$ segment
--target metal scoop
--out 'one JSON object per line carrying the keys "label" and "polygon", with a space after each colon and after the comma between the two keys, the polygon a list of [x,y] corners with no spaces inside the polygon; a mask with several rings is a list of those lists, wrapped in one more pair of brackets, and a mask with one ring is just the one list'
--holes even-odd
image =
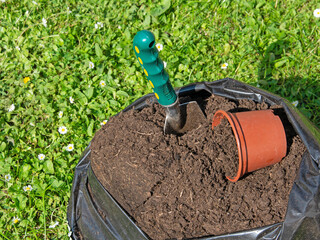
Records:
{"label": "metal scoop", "polygon": [[152,32],[145,30],[141,30],[135,36],[133,42],[133,48],[136,56],[149,82],[153,89],[155,96],[158,101],[166,110],[166,116],[164,128],[165,134],[181,134],[194,128],[196,128],[201,124],[206,123],[206,118],[197,102],[193,101],[181,104],[179,104],[179,99],[170,82],[168,74],[164,69],[164,65],[159,56],[159,53],[155,45],[155,37]]}

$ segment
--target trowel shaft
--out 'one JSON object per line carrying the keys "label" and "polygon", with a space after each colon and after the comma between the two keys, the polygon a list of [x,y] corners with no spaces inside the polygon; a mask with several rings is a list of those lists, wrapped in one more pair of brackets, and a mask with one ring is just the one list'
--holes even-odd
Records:
{"label": "trowel shaft", "polygon": [[184,123],[184,119],[181,114],[181,109],[180,107],[178,97],[177,99],[172,105],[168,106],[165,107],[166,115],[166,123],[170,124],[170,126],[173,130],[178,131],[183,128]]}

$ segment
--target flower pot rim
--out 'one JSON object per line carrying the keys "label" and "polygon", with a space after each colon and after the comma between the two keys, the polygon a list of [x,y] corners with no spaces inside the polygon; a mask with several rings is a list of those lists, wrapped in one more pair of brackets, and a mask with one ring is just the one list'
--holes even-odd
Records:
{"label": "flower pot rim", "polygon": [[234,177],[230,176],[226,176],[226,178],[232,182],[234,182],[238,181],[241,176],[244,175],[245,171],[243,169],[243,165],[246,166],[247,160],[246,155],[247,157],[247,150],[243,133],[239,122],[237,118],[232,114],[223,110],[218,110],[214,115],[212,123],[212,130],[218,125],[220,124],[222,119],[226,118],[230,124],[234,134],[234,136],[236,140],[238,152],[238,156],[239,162],[237,173]]}

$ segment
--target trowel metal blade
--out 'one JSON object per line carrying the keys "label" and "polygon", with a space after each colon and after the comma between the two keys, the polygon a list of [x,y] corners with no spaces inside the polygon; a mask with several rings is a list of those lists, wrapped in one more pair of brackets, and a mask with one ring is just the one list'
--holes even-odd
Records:
{"label": "trowel metal blade", "polygon": [[193,129],[197,128],[201,125],[206,123],[206,118],[203,112],[196,101],[192,101],[190,102],[184,103],[179,105],[180,108],[182,121],[184,124],[182,128],[178,130],[174,130],[174,129],[170,127],[170,125],[166,119],[164,129],[165,134],[181,134]]}

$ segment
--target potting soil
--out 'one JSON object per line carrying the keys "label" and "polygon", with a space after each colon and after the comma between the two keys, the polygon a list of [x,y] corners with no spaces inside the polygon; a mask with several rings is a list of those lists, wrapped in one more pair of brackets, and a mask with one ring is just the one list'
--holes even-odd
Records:
{"label": "potting soil", "polygon": [[222,119],[220,124],[214,128],[212,133],[213,137],[212,141],[214,142],[217,147],[215,150],[218,157],[214,161],[221,161],[221,164],[218,165],[222,167],[222,172],[224,176],[233,177],[237,175],[238,167],[238,150],[236,140],[233,133],[231,126],[226,119]]}
{"label": "potting soil", "polygon": [[232,183],[225,178],[226,166],[225,162],[230,163],[230,156],[237,160],[237,149],[232,135],[223,134],[223,128],[231,130],[226,124],[221,124],[221,130],[211,131],[211,125],[213,114],[219,109],[227,111],[237,111],[260,110],[270,108],[264,103],[260,104],[249,100],[232,101],[222,97],[215,96],[207,99],[203,104],[207,118],[207,124],[192,130],[181,136],[171,135],[164,135],[163,130],[165,115],[164,110],[160,105],[155,104],[140,111],[130,110],[111,118],[108,123],[97,132],[91,144],[91,164],[93,171],[103,186],[127,212],[141,229],[152,239],[191,238],[212,235],[216,235],[264,226],[280,222],[284,220],[289,194],[305,147],[277,106],[273,107],[275,112],[280,115],[285,127],[288,145],[288,154],[281,162],[274,165],[248,174],[236,183]]}

